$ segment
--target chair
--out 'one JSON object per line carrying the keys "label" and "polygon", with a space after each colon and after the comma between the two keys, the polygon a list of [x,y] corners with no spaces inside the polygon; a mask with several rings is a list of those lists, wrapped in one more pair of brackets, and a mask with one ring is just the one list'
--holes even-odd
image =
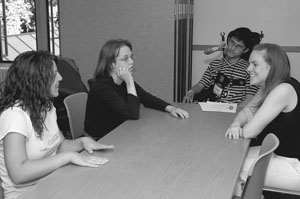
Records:
{"label": "chair", "polygon": [[286,194],[292,195],[296,195],[300,196],[300,187],[298,191],[289,190],[276,188],[270,187],[264,187],[263,190],[265,191],[276,192]]}
{"label": "chair", "polygon": [[4,191],[2,185],[2,180],[0,177],[0,199],[3,199],[4,197]]}
{"label": "chair", "polygon": [[87,80],[89,86],[89,90],[91,90],[92,87],[95,81],[96,81],[95,78],[90,78],[92,79]]}
{"label": "chair", "polygon": [[264,187],[264,182],[267,169],[271,158],[273,153],[278,146],[279,146],[279,140],[275,134],[269,133],[264,139],[260,150],[259,155],[252,165],[249,171],[248,175],[244,188],[243,192],[241,197],[234,196],[233,199],[239,199],[237,198],[248,199],[261,199],[263,187]]}
{"label": "chair", "polygon": [[84,130],[84,124],[86,107],[86,103],[88,95],[86,92],[80,92],[67,96],[63,101],[66,108],[69,121],[70,130],[72,138],[73,139],[75,139],[84,135],[85,135]]}
{"label": "chair", "polygon": [[70,128],[66,109],[63,102],[65,98],[66,97],[72,94],[80,92],[88,92],[88,90],[81,78],[79,68],[74,60],[70,58],[64,57],[57,57],[57,69],[58,71],[61,75],[63,79],[60,81],[59,96],[54,98],[54,99],[53,103],[56,108],[57,118],[57,122],[60,129],[66,137],[70,137],[69,132],[70,132]]}

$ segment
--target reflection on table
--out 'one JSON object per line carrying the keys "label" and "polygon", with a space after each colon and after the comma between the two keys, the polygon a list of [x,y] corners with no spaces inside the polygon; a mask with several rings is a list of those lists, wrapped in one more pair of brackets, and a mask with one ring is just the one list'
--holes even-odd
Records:
{"label": "reflection on table", "polygon": [[103,144],[113,144],[116,149],[109,151],[94,152],[99,156],[106,157],[111,161],[98,168],[89,168],[69,165],[59,169],[40,181],[32,190],[24,194],[20,199],[34,199],[47,198],[64,199],[68,198],[77,199],[161,199],[230,199],[242,164],[249,146],[249,140],[228,140],[224,135],[235,115],[231,113],[203,112],[198,104],[176,104],[189,112],[191,118],[184,120],[175,118],[166,113],[146,108],[142,108],[139,120],[131,120],[124,123],[100,140]]}

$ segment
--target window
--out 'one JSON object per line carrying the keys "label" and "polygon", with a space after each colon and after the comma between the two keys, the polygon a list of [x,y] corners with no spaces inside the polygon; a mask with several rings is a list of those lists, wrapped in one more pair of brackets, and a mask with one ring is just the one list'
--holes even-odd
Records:
{"label": "window", "polygon": [[49,9],[48,13],[49,13],[47,17],[48,17],[49,25],[49,33],[50,39],[49,37],[50,45],[50,52],[51,52],[56,55],[60,55],[60,50],[59,46],[60,42],[59,31],[59,0],[49,0],[48,11]]}
{"label": "window", "polygon": [[59,44],[59,5],[58,0],[1,0],[0,17],[1,15],[0,32],[1,41],[0,50],[1,53],[0,62],[13,61],[16,56],[23,52],[31,50],[39,50],[41,49],[48,50],[56,55],[60,55]]}

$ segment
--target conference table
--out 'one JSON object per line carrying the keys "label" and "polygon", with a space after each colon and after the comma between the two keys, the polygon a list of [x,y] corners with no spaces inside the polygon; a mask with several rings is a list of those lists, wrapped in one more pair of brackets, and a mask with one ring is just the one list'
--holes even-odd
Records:
{"label": "conference table", "polygon": [[175,104],[189,112],[189,119],[179,119],[171,116],[167,113],[142,107],[139,120],[128,120],[98,141],[104,144],[112,144],[116,147],[112,150],[94,151],[94,155],[108,158],[109,162],[97,168],[91,168],[76,166],[71,164],[58,169],[41,180],[30,190],[21,196],[20,199],[39,199],[43,198],[52,199],[168,199],[230,199],[232,195],[242,165],[249,147],[249,140],[245,139],[235,140],[230,140],[224,136],[236,113],[212,112],[203,112],[198,104]]}

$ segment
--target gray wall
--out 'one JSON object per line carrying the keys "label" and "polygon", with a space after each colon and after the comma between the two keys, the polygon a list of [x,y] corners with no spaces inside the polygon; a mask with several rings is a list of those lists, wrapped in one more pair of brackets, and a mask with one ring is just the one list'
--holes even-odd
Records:
{"label": "gray wall", "polygon": [[174,0],[168,0],[90,0],[86,1],[78,0],[64,0],[60,2],[60,7],[62,11],[60,14],[61,26],[61,55],[73,58],[79,66],[82,78],[85,83],[88,79],[92,77],[97,61],[99,52],[101,47],[108,39],[115,38],[124,38],[130,40],[133,44],[133,51],[136,56],[135,65],[136,70],[135,75],[135,80],[146,90],[170,102],[173,98],[174,35]]}

